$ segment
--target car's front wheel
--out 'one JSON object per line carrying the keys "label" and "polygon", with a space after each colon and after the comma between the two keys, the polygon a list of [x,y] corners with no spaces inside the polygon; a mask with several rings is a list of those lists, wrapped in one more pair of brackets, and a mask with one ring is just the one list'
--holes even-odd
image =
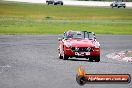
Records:
{"label": "car's front wheel", "polygon": [[68,60],[69,57],[65,54],[63,54],[63,60]]}
{"label": "car's front wheel", "polygon": [[89,61],[94,62],[92,61],[99,62],[100,60],[100,56],[91,56],[89,59]]}
{"label": "car's front wheel", "polygon": [[57,5],[57,3],[54,3],[54,5]]}
{"label": "car's front wheel", "polygon": [[59,59],[63,59],[63,57],[59,52]]}
{"label": "car's front wheel", "polygon": [[95,62],[99,62],[100,60],[100,56],[95,56],[95,60],[94,58]]}
{"label": "car's front wheel", "polygon": [[49,5],[49,2],[46,1],[46,4]]}
{"label": "car's front wheel", "polygon": [[93,62],[94,58],[91,56],[90,58],[89,56],[89,61],[92,62]]}

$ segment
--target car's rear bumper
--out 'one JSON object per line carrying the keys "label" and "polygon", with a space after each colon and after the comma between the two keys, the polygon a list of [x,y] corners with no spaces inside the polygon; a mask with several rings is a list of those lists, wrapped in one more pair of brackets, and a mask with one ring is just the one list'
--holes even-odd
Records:
{"label": "car's rear bumper", "polygon": [[124,7],[126,5],[118,5],[118,7]]}

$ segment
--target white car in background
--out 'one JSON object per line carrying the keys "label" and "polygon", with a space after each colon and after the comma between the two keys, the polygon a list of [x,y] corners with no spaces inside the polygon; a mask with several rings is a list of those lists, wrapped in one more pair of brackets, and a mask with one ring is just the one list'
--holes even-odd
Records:
{"label": "white car in background", "polygon": [[114,7],[119,7],[117,8],[124,7],[125,9],[126,5],[126,4],[120,1],[115,1],[109,5],[113,8]]}

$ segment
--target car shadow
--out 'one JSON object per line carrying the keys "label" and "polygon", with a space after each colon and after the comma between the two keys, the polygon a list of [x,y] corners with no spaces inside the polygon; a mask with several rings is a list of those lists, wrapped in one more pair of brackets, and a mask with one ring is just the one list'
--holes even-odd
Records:
{"label": "car shadow", "polygon": [[88,62],[92,62],[87,59],[85,60],[83,59],[84,60],[77,59],[73,59],[71,58],[66,61],[81,61]]}

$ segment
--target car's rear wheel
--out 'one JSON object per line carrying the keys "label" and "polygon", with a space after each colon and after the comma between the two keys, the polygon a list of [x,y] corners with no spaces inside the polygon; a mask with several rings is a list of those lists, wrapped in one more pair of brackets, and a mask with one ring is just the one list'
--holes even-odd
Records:
{"label": "car's rear wheel", "polygon": [[60,4],[63,5],[63,3]]}

